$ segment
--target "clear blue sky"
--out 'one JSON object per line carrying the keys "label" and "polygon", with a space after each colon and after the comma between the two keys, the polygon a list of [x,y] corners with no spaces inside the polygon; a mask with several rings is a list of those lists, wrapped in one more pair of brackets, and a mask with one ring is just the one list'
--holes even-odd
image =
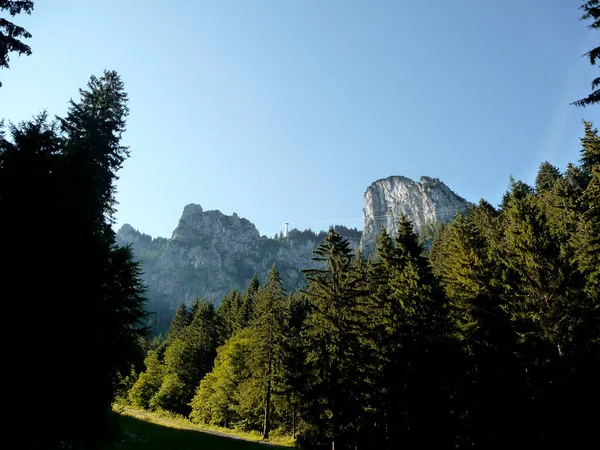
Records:
{"label": "clear blue sky", "polygon": [[125,83],[131,109],[125,141],[133,153],[120,174],[118,226],[126,222],[153,236],[170,236],[186,204],[194,203],[229,214],[236,212],[254,222],[261,233],[272,237],[288,220],[292,227],[322,229],[335,222],[362,228],[363,192],[374,180],[392,175],[437,177],[469,201],[484,199],[498,205],[511,176],[532,183],[539,163],[545,159],[564,169],[568,161],[577,161],[583,118],[600,123],[598,108],[577,109],[568,103],[587,95],[597,70],[580,56],[597,44],[598,36],[579,21],[581,1],[547,0],[435,0],[425,1],[341,0],[181,0],[170,2],[151,0],[36,0],[33,16],[17,16],[14,20],[31,32],[32,57],[11,57],[11,70],[1,70],[0,117],[19,122],[46,108],[50,114],[64,115],[68,102],[92,75],[107,69],[119,71]]}

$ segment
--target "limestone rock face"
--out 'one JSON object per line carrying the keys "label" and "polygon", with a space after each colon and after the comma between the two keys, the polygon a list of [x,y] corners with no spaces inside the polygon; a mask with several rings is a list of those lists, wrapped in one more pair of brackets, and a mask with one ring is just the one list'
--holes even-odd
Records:
{"label": "limestone rock face", "polygon": [[361,249],[365,255],[373,251],[378,236],[382,226],[390,235],[395,236],[397,231],[397,223],[401,215],[408,217],[414,224],[416,232],[423,233],[427,227],[432,227],[441,222],[445,223],[454,219],[457,212],[466,213],[471,205],[464,199],[456,194],[437,178],[423,177],[417,182],[402,176],[391,176],[374,182],[366,190],[364,196],[364,227],[361,242]]}
{"label": "limestone rock face", "polygon": [[[183,300],[189,302],[195,297],[204,298],[218,304],[227,293],[234,289],[242,290],[247,287],[256,272],[261,284],[275,262],[288,292],[295,291],[304,284],[304,276],[299,270],[316,267],[311,260],[312,252],[325,236],[325,232],[318,234],[308,231],[291,230],[287,237],[275,240],[260,235],[253,223],[235,214],[229,216],[217,211],[204,211],[200,205],[190,204],[185,207],[179,222],[170,239],[150,237],[137,231],[129,224],[124,224],[117,233],[117,244],[122,245],[131,244],[136,258],[141,261],[150,301],[149,310],[162,311],[165,318]],[[360,232],[354,231],[348,238],[354,249],[360,245]]]}
{"label": "limestone rock face", "polygon": [[[136,258],[141,261],[149,300],[148,309],[154,313],[152,324],[158,330],[165,330],[178,304],[182,301],[190,302],[195,297],[207,299],[218,305],[224,296],[233,289],[245,290],[255,273],[262,284],[273,264],[277,265],[287,291],[292,292],[304,286],[304,277],[300,270],[317,267],[312,260],[313,250],[326,238],[327,232],[317,234],[311,231],[291,230],[287,237],[276,239],[261,236],[252,222],[235,214],[228,216],[217,210],[206,211],[198,204],[189,204],[184,209],[178,224],[170,238],[153,238],[136,230],[126,223],[117,233],[117,243],[121,245],[131,244]],[[422,177],[419,183],[404,177],[395,176],[373,182],[364,193],[364,232],[336,226],[336,230],[349,241],[353,249],[361,248],[363,256],[367,257],[374,250],[374,242],[382,226],[393,236],[396,232],[396,223],[402,213],[414,222],[416,230],[421,233],[439,222],[446,222],[453,219],[457,211],[466,212],[469,207],[468,202],[453,192],[438,179]]]}

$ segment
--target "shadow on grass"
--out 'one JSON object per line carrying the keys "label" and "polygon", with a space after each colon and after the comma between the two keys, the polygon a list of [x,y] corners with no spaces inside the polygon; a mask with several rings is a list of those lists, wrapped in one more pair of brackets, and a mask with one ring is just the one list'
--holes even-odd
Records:
{"label": "shadow on grass", "polygon": [[197,431],[172,428],[125,415],[119,415],[118,420],[124,434],[122,442],[105,447],[104,450],[148,450],[152,449],[171,450],[256,450],[270,450],[289,449],[289,447],[283,447],[252,442],[219,436]]}

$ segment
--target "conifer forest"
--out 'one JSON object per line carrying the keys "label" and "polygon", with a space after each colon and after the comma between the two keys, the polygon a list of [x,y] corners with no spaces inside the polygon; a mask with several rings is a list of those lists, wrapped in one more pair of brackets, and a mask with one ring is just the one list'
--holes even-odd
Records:
{"label": "conifer forest", "polygon": [[[19,435],[14,448],[93,448],[118,434],[111,405],[115,402],[148,411],[168,411],[194,423],[258,432],[267,442],[272,435],[292,436],[297,447],[309,449],[476,449],[595,448],[598,444],[600,392],[600,136],[594,122],[582,121],[578,160],[560,168],[541,161],[534,186],[512,178],[499,206],[482,200],[450,223],[437,226],[430,248],[424,248],[410,220],[400,217],[394,236],[382,229],[375,251],[367,256],[351,249],[348,241],[332,228],[312,254],[319,267],[302,270],[306,285],[298,291],[287,292],[275,264],[264,281],[255,277],[243,291],[232,290],[218,304],[202,299],[180,303],[165,334],[152,336],[147,328],[146,291],[140,266],[129,247],[117,246],[113,229],[117,174],[133,149],[121,142],[129,112],[124,82],[117,72],[108,70],[94,76],[73,97],[63,118],[42,112],[18,124],[5,121],[0,129],[0,201],[3,266],[1,288],[7,332],[4,359],[7,415],[17,418],[4,429]],[[28,32],[16,24],[21,15],[35,13],[33,1],[0,1],[0,66],[9,69],[9,54],[27,56],[36,50],[27,45]],[[592,116],[597,113],[599,78],[594,79],[590,96],[565,106]],[[589,0],[581,6],[583,18],[595,33],[600,23],[599,0]],[[600,55],[599,46],[589,51],[589,62],[595,66]]]}

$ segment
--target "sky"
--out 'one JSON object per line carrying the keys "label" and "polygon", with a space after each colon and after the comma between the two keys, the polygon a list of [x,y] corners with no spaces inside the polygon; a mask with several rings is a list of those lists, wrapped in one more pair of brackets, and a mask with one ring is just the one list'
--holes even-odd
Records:
{"label": "sky", "polygon": [[31,32],[31,57],[11,55],[10,70],[0,70],[0,118],[19,123],[45,109],[52,116],[65,114],[70,98],[76,99],[91,75],[101,75],[105,69],[118,71],[129,96],[130,113],[123,141],[132,151],[119,175],[117,229],[125,222],[154,237],[170,237],[186,204],[193,203],[250,219],[261,233],[271,237],[290,221],[290,228],[321,230],[334,223],[362,229],[363,192],[373,181],[397,174],[417,180],[423,175],[437,177],[463,198],[475,202],[483,198],[497,206],[512,177],[533,184],[540,162],[547,160],[561,169],[578,160],[583,119],[600,122],[596,107],[576,108],[568,103],[588,95],[597,70],[581,55],[598,45],[598,36],[580,20],[579,1],[539,0],[454,0],[390,0],[181,0],[170,2],[151,0],[36,0],[34,14],[11,19]]}

